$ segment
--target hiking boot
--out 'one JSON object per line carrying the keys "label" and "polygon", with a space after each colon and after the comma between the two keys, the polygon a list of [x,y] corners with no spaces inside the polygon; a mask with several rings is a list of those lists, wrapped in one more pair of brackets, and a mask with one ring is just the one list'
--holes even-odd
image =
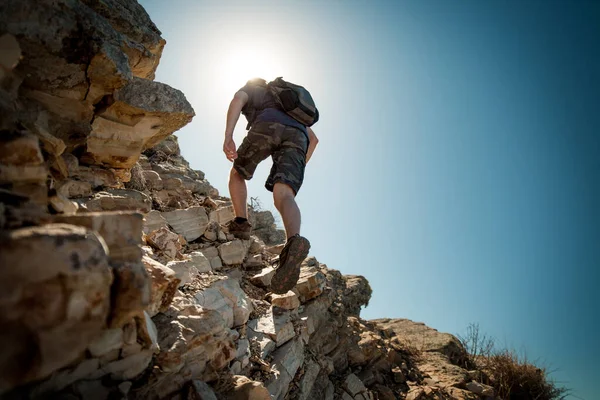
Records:
{"label": "hiking boot", "polygon": [[279,294],[283,294],[292,289],[296,284],[299,278],[301,264],[308,254],[310,247],[309,241],[305,238],[299,235],[294,235],[288,240],[279,257],[279,265],[275,272],[271,282],[270,289],[273,293]]}
{"label": "hiking boot", "polygon": [[244,240],[250,239],[250,234],[252,226],[246,219],[242,222],[237,222],[237,218],[226,224],[227,231],[238,239],[246,239]]}

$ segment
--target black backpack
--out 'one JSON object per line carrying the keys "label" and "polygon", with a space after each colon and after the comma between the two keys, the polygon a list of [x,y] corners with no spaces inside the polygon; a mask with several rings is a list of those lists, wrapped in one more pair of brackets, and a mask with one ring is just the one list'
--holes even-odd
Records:
{"label": "black backpack", "polygon": [[[248,81],[247,85],[254,85],[255,89],[250,97],[248,102],[242,111],[248,121],[247,130],[252,125],[259,111],[275,105],[280,109],[305,126],[312,126],[319,120],[319,112],[308,90],[301,86],[286,81],[279,77],[273,81],[268,83],[264,80],[260,79],[255,79]],[[270,92],[271,96],[267,96]]]}

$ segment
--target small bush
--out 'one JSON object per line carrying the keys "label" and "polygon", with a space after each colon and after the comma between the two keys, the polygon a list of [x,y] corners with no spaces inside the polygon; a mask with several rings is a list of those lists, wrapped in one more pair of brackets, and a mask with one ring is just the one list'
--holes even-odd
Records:
{"label": "small bush", "polygon": [[477,324],[470,324],[465,335],[456,335],[469,355],[466,368],[475,369],[480,372],[481,382],[494,387],[497,396],[505,400],[562,400],[570,393],[568,389],[556,385],[548,376],[545,368],[540,368],[527,361],[526,357],[519,357],[515,350],[497,349],[492,338],[482,333]]}

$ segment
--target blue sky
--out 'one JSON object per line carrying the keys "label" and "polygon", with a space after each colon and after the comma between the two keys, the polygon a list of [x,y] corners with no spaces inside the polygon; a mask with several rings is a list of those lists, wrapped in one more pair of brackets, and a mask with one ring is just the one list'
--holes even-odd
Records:
{"label": "blue sky", "polygon": [[[321,120],[314,128],[321,141],[307,169],[304,185],[297,198],[303,213],[303,234],[312,241],[312,254],[333,269],[366,276],[375,292],[368,307],[362,313],[362,318],[401,317],[419,321],[444,332],[461,333],[473,322],[503,345],[515,348],[542,365],[557,370],[552,376],[574,389],[578,398],[595,399],[594,381],[599,375],[600,347],[597,343],[600,302],[596,293],[600,275],[600,3],[588,1],[416,1],[238,2],[141,0],[168,42],[155,78],[183,91],[197,112],[193,122],[178,132],[184,156],[194,168],[203,170],[211,183],[227,196],[227,178],[230,165],[221,152],[226,108],[235,90],[256,74],[270,80],[278,75],[308,87],[320,108]],[[270,194],[262,187],[270,167],[266,161],[249,184],[249,193],[272,211]],[[234,137],[239,146],[244,135],[245,121],[239,123]]]}

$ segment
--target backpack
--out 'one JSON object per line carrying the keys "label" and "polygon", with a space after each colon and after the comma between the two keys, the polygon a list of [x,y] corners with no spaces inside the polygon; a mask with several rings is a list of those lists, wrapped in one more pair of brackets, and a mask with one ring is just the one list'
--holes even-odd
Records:
{"label": "backpack", "polygon": [[281,76],[273,81],[268,83],[267,87],[274,97],[276,102],[279,104],[283,111],[299,122],[306,126],[311,126],[317,122],[319,118],[319,113],[314,101],[308,90],[303,87],[283,80]]}
{"label": "backpack", "polygon": [[319,113],[310,94],[304,87],[287,82],[280,77],[267,84],[265,80],[256,78],[247,82],[247,85],[253,86],[253,91],[242,111],[248,122],[246,129],[249,130],[259,111],[271,107],[279,108],[283,111],[302,124],[307,126],[311,126],[319,120]]}

